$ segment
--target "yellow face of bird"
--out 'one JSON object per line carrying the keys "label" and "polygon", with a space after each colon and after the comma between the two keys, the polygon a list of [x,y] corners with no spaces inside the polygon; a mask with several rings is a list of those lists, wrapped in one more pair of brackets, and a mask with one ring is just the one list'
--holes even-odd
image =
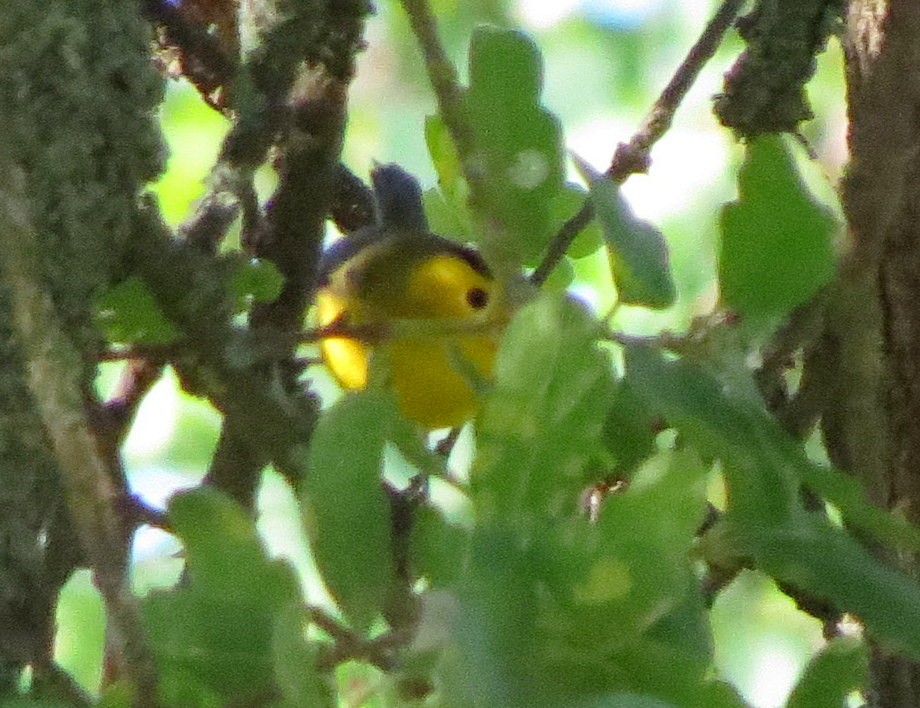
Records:
{"label": "yellow face of bird", "polygon": [[316,297],[320,326],[339,321],[354,325],[420,320],[447,325],[441,329],[436,326],[410,334],[394,334],[372,347],[353,339],[331,338],[322,341],[324,361],[344,388],[359,389],[367,386],[369,356],[382,357],[403,415],[429,429],[459,425],[473,416],[478,406],[476,385],[491,377],[500,331],[507,319],[507,306],[501,286],[480,266],[454,251],[432,252],[407,256],[389,249],[371,250],[347,261],[328,277],[328,283]]}

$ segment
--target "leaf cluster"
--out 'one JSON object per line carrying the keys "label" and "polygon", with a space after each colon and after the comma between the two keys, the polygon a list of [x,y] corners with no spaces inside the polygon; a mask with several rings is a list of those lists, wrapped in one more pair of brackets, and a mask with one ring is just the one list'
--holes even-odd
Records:
{"label": "leaf cluster", "polygon": [[[314,224],[300,228],[294,184],[334,192],[335,119],[311,125],[314,142],[300,140],[309,100],[291,85],[300,66],[288,51],[296,36],[335,36],[310,24],[306,11],[277,4],[278,16],[253,26],[283,44],[252,50],[238,69],[238,114],[204,206],[180,241],[168,240],[152,217],[135,248],[136,272],[96,300],[98,327],[133,356],[173,364],[187,391],[206,397],[225,415],[222,440],[205,484],[174,496],[161,523],[182,542],[186,570],[180,582],[139,599],[141,622],[157,669],[158,695],[139,698],[129,676],[106,686],[98,705],[229,706],[336,706],[356,676],[370,677],[369,701],[378,705],[745,707],[739,692],[716,673],[708,612],[715,594],[743,568],[764,572],[832,630],[845,613],[855,617],[875,641],[920,658],[920,597],[915,583],[868,552],[864,539],[895,552],[920,552],[920,530],[869,504],[856,482],[808,455],[761,395],[762,371],[752,366],[789,316],[814,304],[835,273],[836,220],[807,190],[797,170],[795,153],[781,137],[765,136],[746,144],[736,200],[723,206],[720,225],[718,310],[686,331],[643,338],[621,330],[566,291],[577,260],[600,255],[608,263],[620,306],[662,311],[680,302],[664,231],[633,213],[620,191],[621,171],[598,172],[576,159],[585,187],[567,180],[562,123],[542,104],[543,62],[536,44],[521,32],[483,27],[471,37],[468,87],[456,87],[460,101],[426,120],[426,140],[440,183],[424,195],[428,220],[437,233],[479,245],[501,277],[549,267],[556,275],[517,311],[502,337],[494,379],[485,387],[467,471],[446,446],[431,448],[399,414],[387,390],[370,389],[346,396],[320,413],[302,375],[300,322],[311,295],[321,227],[327,214],[350,205],[323,203]],[[308,604],[293,569],[266,552],[251,513],[254,478],[271,462],[295,488],[317,572],[332,598],[328,606]],[[836,705],[866,680],[867,654],[861,641],[836,637],[815,655],[787,701],[790,708]],[[281,185],[262,209],[250,180],[273,140],[287,129],[278,161]],[[247,258],[216,256],[216,246],[239,209]],[[593,218],[556,262],[546,255],[587,203]],[[335,79],[347,78],[356,44],[354,22],[334,46],[347,46]],[[797,396],[794,362],[778,367],[790,397]],[[709,497],[714,482],[726,489],[718,509]],[[413,479],[396,478],[394,457]],[[349,199],[366,197],[349,181]]]}

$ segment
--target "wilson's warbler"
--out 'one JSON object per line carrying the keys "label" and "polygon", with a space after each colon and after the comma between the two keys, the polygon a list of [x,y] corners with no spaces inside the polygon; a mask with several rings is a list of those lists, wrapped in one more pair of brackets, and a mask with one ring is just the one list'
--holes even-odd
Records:
{"label": "wilson's warbler", "polygon": [[324,361],[341,385],[350,390],[367,386],[370,354],[380,361],[404,416],[428,429],[456,426],[470,419],[477,409],[477,385],[491,376],[501,328],[507,321],[510,307],[506,293],[477,251],[430,232],[423,209],[420,188],[414,178],[394,164],[375,167],[372,177],[378,212],[377,223],[338,240],[324,255],[321,266],[317,306],[319,325],[390,325],[380,341],[370,345],[353,338],[326,338],[321,345]]}

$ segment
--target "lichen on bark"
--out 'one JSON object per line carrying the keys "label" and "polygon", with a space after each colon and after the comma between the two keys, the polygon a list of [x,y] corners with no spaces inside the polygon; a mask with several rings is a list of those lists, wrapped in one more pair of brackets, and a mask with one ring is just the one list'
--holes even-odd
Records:
{"label": "lichen on bark", "polygon": [[[93,301],[120,275],[136,217],[139,191],[162,169],[165,153],[153,111],[162,97],[163,85],[149,62],[150,33],[134,3],[112,3],[105,0],[4,0],[0,17],[0,163],[24,177],[24,189],[12,189],[13,180],[0,179],[0,226],[7,225],[17,209],[34,230],[39,244],[42,283],[83,365],[78,374],[87,409],[93,406],[96,356],[103,340],[93,325]],[[43,420],[28,384],[28,363],[12,322],[10,286],[0,283],[0,351],[4,364],[0,372],[0,628],[0,694],[18,688],[20,670],[31,663],[36,680],[51,660],[56,595],[81,555],[63,498],[59,464],[49,442],[47,420]]]}
{"label": "lichen on bark", "polygon": [[824,49],[829,37],[838,27],[844,4],[841,0],[761,0],[751,13],[738,20],[737,26],[748,47],[725,76],[723,92],[715,98],[715,111],[722,124],[732,129],[739,137],[750,138],[762,133],[795,132],[802,121],[810,119],[812,114],[805,91],[805,85],[813,76],[816,66],[816,55]]}

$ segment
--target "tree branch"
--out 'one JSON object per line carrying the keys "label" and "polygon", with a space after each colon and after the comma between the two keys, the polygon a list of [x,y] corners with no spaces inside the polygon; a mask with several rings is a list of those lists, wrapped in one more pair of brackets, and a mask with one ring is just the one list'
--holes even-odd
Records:
{"label": "tree branch", "polygon": [[[646,172],[650,164],[650,153],[653,146],[667,131],[680,104],[704,66],[714,55],[725,34],[732,25],[745,0],[725,0],[690,50],[643,120],[639,128],[628,143],[620,143],[605,175],[620,184],[633,174]],[[564,223],[552,240],[541,262],[531,275],[530,280],[536,285],[542,285],[561,260],[576,237],[593,220],[594,212],[590,200],[586,200],[580,210]]]}
{"label": "tree branch", "polygon": [[145,15],[161,29],[160,43],[164,48],[177,52],[182,73],[198,90],[203,99],[215,109],[224,110],[227,106],[228,95],[225,89],[231,81],[237,68],[234,56],[226,52],[215,36],[211,35],[201,24],[187,17],[180,6],[166,0],[142,0],[142,7]]}
{"label": "tree branch", "polygon": [[12,298],[14,321],[26,353],[29,371],[29,382],[60,464],[68,506],[87,557],[90,561],[120,648],[119,656],[125,672],[136,685],[140,704],[155,705],[156,672],[151,650],[147,644],[137,605],[127,586],[125,575],[127,561],[123,539],[124,530],[110,503],[119,495],[106,464],[98,453],[92,428],[83,408],[82,377],[82,359],[63,330],[49,296],[41,286],[37,239],[26,211],[28,203],[23,173],[10,164],[0,170],[2,203],[0,207],[0,268]]}
{"label": "tree branch", "polygon": [[843,0],[772,0],[758,3],[754,10],[738,22],[738,27],[748,46],[725,76],[724,91],[715,100],[715,113],[724,126],[733,129],[737,137],[752,138],[761,133],[797,132],[799,123],[813,117],[803,88],[816,69],[815,55],[823,50],[830,35],[838,30],[840,17],[846,4]]}
{"label": "tree branch", "polygon": [[436,21],[427,0],[400,0],[422,51],[426,70],[436,97],[440,114],[457,150],[463,173],[470,190],[472,204],[484,203],[478,196],[482,189],[483,177],[480,161],[476,159],[475,141],[472,128],[467,120],[463,100],[463,89],[459,82],[456,70],[446,53],[437,34]]}
{"label": "tree branch", "polygon": [[[300,395],[299,368],[291,362],[298,341],[289,335],[300,330],[303,315],[314,289],[327,221],[341,174],[338,162],[344,133],[347,87],[354,73],[354,55],[362,46],[364,8],[358,3],[351,8],[329,6],[327,14],[310,17],[311,36],[304,36],[299,44],[305,55],[325,55],[324,62],[301,67],[286,96],[282,130],[276,153],[276,168],[280,176],[279,186],[267,204],[261,229],[253,233],[247,245],[255,256],[271,260],[285,278],[280,295],[272,303],[257,304],[250,313],[249,326],[256,338],[284,343],[268,367],[262,366],[251,373],[263,378],[265,388],[275,387],[293,396]],[[240,421],[228,415],[206,481],[230,493],[247,508],[251,508],[259,473],[268,460],[260,450],[246,445],[241,436]],[[306,58],[290,52],[286,61],[299,65]],[[317,413],[314,399],[306,399],[314,404],[308,418],[312,421]],[[328,53],[309,41],[328,44]],[[274,28],[266,35],[266,42],[276,35]],[[275,51],[267,47],[265,52],[270,55]]]}

